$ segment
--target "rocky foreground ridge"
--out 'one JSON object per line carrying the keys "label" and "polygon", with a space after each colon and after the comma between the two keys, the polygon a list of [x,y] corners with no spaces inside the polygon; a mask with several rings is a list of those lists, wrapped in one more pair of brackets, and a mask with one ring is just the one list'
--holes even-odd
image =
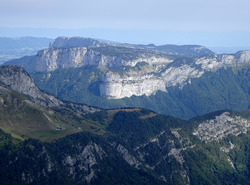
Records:
{"label": "rocky foreground ridge", "polygon": [[22,67],[16,66],[0,66],[0,82],[9,88],[20,93],[30,96],[32,101],[35,103],[45,107],[51,108],[52,107],[69,107],[78,112],[81,114],[84,114],[99,111],[100,109],[92,107],[82,104],[75,104],[70,102],[66,102],[59,99],[47,93],[43,92],[34,84],[33,80],[30,76]]}
{"label": "rocky foreground ridge", "polygon": [[[88,184],[159,184],[172,185],[179,184],[183,185],[190,184],[250,184],[249,137],[250,115],[249,111],[242,112],[220,111],[186,121],[169,116],[160,115],[148,110],[138,108],[134,109],[115,109],[109,110],[89,108],[83,112],[79,112],[79,105],[61,101],[52,96],[42,92],[34,85],[32,80],[29,76],[21,67],[9,66],[0,67],[0,127],[6,131],[12,133],[14,137],[0,130],[0,162],[2,166],[0,170],[0,183],[5,184]],[[47,143],[32,139],[22,140],[13,137],[21,138],[25,133],[28,138],[40,139],[41,131],[47,137],[54,137],[53,142]],[[65,133],[67,127],[84,128],[78,129],[77,134],[66,133],[69,136],[58,139],[53,134]],[[59,123],[65,128],[53,126],[53,122]],[[45,122],[50,124],[48,130],[43,129]],[[86,128],[88,124],[92,124],[90,128],[97,132],[92,132]],[[26,132],[32,129],[36,130],[36,133],[32,132],[28,136]],[[26,121],[25,117],[31,117],[35,114],[33,118]],[[26,94],[31,99],[27,99],[22,94]],[[32,107],[28,102],[32,102]],[[64,106],[69,111],[65,111]]]}
{"label": "rocky foreground ridge", "polygon": [[162,91],[167,92],[169,87],[176,87],[181,88],[187,84],[192,83],[192,79],[199,78],[206,72],[214,72],[219,69],[224,68],[248,65],[250,64],[250,51],[243,51],[230,55],[217,55],[202,46],[164,46],[120,44],[76,37],[70,38],[64,37],[60,37],[51,43],[49,48],[44,50],[39,51],[36,57],[36,66],[35,71],[40,72],[46,72],[53,71],[59,68],[74,68],[84,66],[95,66],[106,69],[106,73],[100,86],[100,95],[112,99],[120,99],[125,97],[138,96],[144,95],[149,96],[154,94],[158,91]]}

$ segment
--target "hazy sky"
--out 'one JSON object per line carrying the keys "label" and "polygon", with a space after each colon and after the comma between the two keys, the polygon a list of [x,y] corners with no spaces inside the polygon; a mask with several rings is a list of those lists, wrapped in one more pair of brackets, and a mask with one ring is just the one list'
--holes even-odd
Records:
{"label": "hazy sky", "polygon": [[[250,0],[0,0],[0,36],[12,36],[10,33],[17,36],[23,36],[27,35],[56,37],[62,34],[69,36],[80,35],[119,41],[140,42],[164,43],[169,42],[180,44],[190,42],[211,45],[229,46],[234,44],[237,45],[250,45],[250,10]],[[26,27],[40,29],[31,29],[24,31]],[[21,30],[16,28],[22,28]]]}

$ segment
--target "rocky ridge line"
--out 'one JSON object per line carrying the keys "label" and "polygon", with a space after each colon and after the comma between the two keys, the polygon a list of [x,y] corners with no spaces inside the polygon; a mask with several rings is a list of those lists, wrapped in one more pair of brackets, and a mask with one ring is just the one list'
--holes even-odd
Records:
{"label": "rocky ridge line", "polygon": [[92,107],[82,104],[75,104],[70,102],[66,102],[59,99],[51,95],[41,91],[40,90],[34,83],[32,79],[28,73],[21,67],[17,66],[1,66],[0,69],[0,82],[6,86],[10,89],[29,96],[31,97],[31,101],[35,103],[36,104],[46,107],[59,107],[70,108],[80,114],[83,114],[95,112],[100,110],[100,109]]}

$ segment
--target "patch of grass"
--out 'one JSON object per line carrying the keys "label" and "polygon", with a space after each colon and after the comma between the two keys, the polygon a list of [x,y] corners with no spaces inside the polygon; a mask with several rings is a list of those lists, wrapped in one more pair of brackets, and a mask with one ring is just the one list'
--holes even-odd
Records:
{"label": "patch of grass", "polygon": [[73,130],[38,130],[27,133],[27,135],[25,136],[32,138],[38,139],[42,141],[46,141],[49,142],[55,139],[61,138],[67,136],[67,135],[75,133],[80,132],[80,130],[75,129]]}
{"label": "patch of grass", "polygon": [[1,126],[0,125],[0,129],[4,132],[11,135],[12,137],[22,141],[24,140],[24,138],[12,131]]}
{"label": "patch of grass", "polygon": [[151,118],[157,115],[158,114],[152,112],[146,115],[140,116],[140,119],[144,119]]}

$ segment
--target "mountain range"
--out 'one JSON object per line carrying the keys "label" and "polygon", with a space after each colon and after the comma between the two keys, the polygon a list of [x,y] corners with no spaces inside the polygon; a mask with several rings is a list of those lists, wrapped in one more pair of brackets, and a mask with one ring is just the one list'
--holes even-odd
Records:
{"label": "mountain range", "polygon": [[88,38],[74,37],[59,37],[51,42],[49,48],[39,51],[36,56],[31,56],[7,62],[5,65],[10,64],[23,66],[30,74],[39,88],[56,96],[64,100],[105,108],[138,107],[149,109],[161,114],[170,115],[184,119],[188,119],[214,111],[225,109],[235,110],[236,111],[248,109],[250,105],[249,77],[250,51],[240,51],[234,54],[223,54],[217,55],[205,47],[196,45],[186,45],[182,46],[170,45],[156,46],[152,44],[148,45],[138,45],[108,42]]}
{"label": "mountain range", "polygon": [[22,67],[14,66],[0,66],[0,73],[0,170],[0,184],[212,184],[250,184],[250,158],[249,143],[250,111],[235,112],[228,110],[214,112],[188,120],[184,120],[169,116],[158,114],[152,111],[141,108],[105,109],[63,101],[39,89],[31,77]]}

